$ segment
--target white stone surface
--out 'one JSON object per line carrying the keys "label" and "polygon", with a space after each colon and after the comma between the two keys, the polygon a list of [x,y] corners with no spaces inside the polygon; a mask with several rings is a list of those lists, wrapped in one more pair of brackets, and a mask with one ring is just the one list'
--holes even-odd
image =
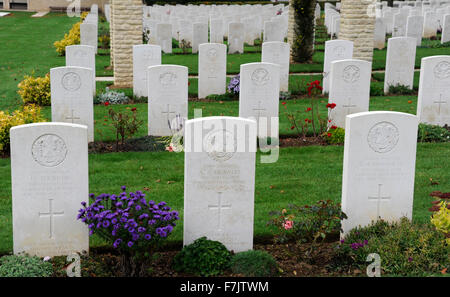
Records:
{"label": "white stone surface", "polygon": [[148,131],[149,135],[158,136],[170,136],[174,134],[179,127],[180,120],[187,119],[188,111],[188,68],[183,66],[173,65],[161,65],[157,66],[152,66],[148,68],[147,76],[149,85],[148,96],[149,103],[148,106]]}
{"label": "white stone surface", "polygon": [[329,73],[331,65],[331,62],[339,60],[352,59],[353,55],[353,42],[345,40],[330,40],[325,42],[324,66],[323,75],[323,93],[329,93]]}
{"label": "white stone surface", "polygon": [[268,42],[275,41],[281,42],[284,41],[284,36],[283,38],[282,33],[279,28],[276,22],[269,21],[265,21],[267,22],[264,22],[264,42]]}
{"label": "white stone surface", "polygon": [[329,103],[335,103],[336,105],[335,109],[330,109],[328,117],[331,122],[329,122],[329,126],[335,126],[345,128],[345,119],[347,115],[360,112],[367,112],[369,109],[370,91],[371,69],[372,64],[366,61],[353,59],[346,60],[339,60],[331,63],[330,74],[330,80]]}
{"label": "white stone surface", "polygon": [[443,22],[442,30],[441,43],[445,43],[450,41],[450,14],[446,14],[443,18],[444,21]]}
{"label": "white stone surface", "polygon": [[262,46],[262,57],[261,61],[264,62],[280,65],[280,92],[288,92],[289,88],[289,77],[290,55],[290,47],[289,43],[279,42],[264,42]]}
{"label": "white stone surface", "polygon": [[417,113],[420,122],[433,125],[438,125],[442,126],[446,125],[450,125],[450,55],[445,56],[435,56],[427,57],[422,59],[420,76],[418,100]]}
{"label": "white stone surface", "polygon": [[198,238],[205,236],[209,239],[220,241],[230,250],[237,252],[247,251],[253,248],[255,172],[256,134],[256,121],[232,117],[208,117],[186,121],[185,136],[185,168],[184,201],[184,245],[188,245]]}
{"label": "white stone surface", "polygon": [[239,105],[239,116],[243,118],[248,118],[255,119],[258,124],[258,137],[263,138],[267,137],[278,138],[279,128],[278,129],[280,80],[280,65],[269,63],[250,63],[240,65],[240,82]]}
{"label": "white stone surface", "polygon": [[192,53],[194,54],[198,53],[199,47],[199,45],[204,43],[208,43],[208,24],[202,23],[194,23],[193,26],[193,36]]}
{"label": "white stone surface", "polygon": [[94,117],[93,113],[92,74],[92,70],[88,68],[76,67],[59,67],[50,69],[51,89],[51,104],[52,122],[61,122],[86,125],[88,128],[88,142],[94,141]]}
{"label": "white stone surface", "polygon": [[401,37],[406,36],[406,26],[407,22],[408,14],[402,13],[396,13],[398,14],[394,14],[393,29],[392,36],[395,37]]}
{"label": "white stone surface", "polygon": [[80,44],[82,45],[86,45],[94,47],[95,51],[96,55],[98,51],[98,28],[97,24],[89,23],[90,22],[85,22],[80,25]]}
{"label": "white stone surface", "polygon": [[414,184],[418,120],[416,116],[404,113],[381,111],[352,114],[346,117],[346,127],[344,151],[342,191],[342,210],[349,218],[342,221],[343,235],[358,226],[365,226],[380,219],[390,222],[397,221],[403,217],[412,218],[414,191]]}
{"label": "white stone surface", "polygon": [[89,238],[87,225],[77,220],[78,211],[81,207],[81,201],[89,201],[89,193],[87,127],[85,126],[62,123],[40,123],[13,127],[10,132],[11,142],[11,155],[13,240],[14,254],[25,253],[41,257],[50,256],[60,256],[89,250]]}
{"label": "white stone surface", "polygon": [[161,65],[161,47],[158,45],[134,45],[133,48],[133,92],[135,96],[140,97],[148,97],[148,93],[147,72],[148,67],[157,65]]}
{"label": "white stone surface", "polygon": [[96,73],[95,52],[95,48],[91,46],[81,45],[73,45],[71,46],[66,46],[65,51],[66,49],[66,66],[74,66],[79,67],[88,68],[92,70],[93,85],[93,94],[96,95]]}
{"label": "white stone surface", "polygon": [[223,43],[224,31],[224,23],[222,19],[211,19],[210,24],[210,42],[213,43]]}
{"label": "white stone surface", "polygon": [[162,52],[167,53],[172,53],[172,26],[171,24],[163,23],[159,23],[161,24],[157,24],[156,28],[157,44],[161,46],[161,48]]}
{"label": "white stone surface", "polygon": [[375,26],[374,41],[374,47],[381,50],[381,49],[385,48],[386,36],[386,26],[383,20],[383,18],[376,18]]}
{"label": "white stone surface", "polygon": [[216,94],[224,94],[226,91],[226,73],[227,53],[227,49],[226,45],[218,43],[202,43],[199,48],[199,63],[198,70],[199,68],[198,83],[198,94],[199,98],[204,98],[209,95]]}
{"label": "white stone surface", "polygon": [[238,53],[240,54],[244,53],[244,41],[245,31],[244,33],[245,28],[243,23],[237,23],[233,22],[229,24],[228,35],[228,43],[229,47],[228,54],[234,54]]}
{"label": "white stone surface", "polygon": [[423,37],[425,38],[429,38],[433,37],[437,35],[438,22],[436,17],[436,13],[432,11],[429,11],[425,13],[424,22],[424,26]]}
{"label": "white stone surface", "polygon": [[409,16],[407,20],[407,31],[406,36],[408,37],[412,37],[416,39],[416,46],[420,46],[422,42],[423,26],[424,21],[424,17],[415,15],[417,16]]}
{"label": "white stone surface", "polygon": [[388,39],[388,45],[386,62],[386,66],[384,86],[384,92],[388,93],[390,86],[402,85],[412,89],[413,85],[416,50],[416,39],[411,37],[397,37]]}

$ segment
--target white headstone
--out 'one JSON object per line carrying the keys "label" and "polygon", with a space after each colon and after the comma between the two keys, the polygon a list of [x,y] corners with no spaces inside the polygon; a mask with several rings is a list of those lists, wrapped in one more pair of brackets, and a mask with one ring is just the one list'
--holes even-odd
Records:
{"label": "white headstone", "polygon": [[188,245],[198,238],[205,236],[209,239],[221,242],[230,250],[236,253],[253,249],[254,201],[255,175],[256,127],[255,121],[240,118],[228,117],[210,117],[191,120],[186,122],[185,135],[185,168],[184,201],[184,245]]}
{"label": "white headstone", "polygon": [[246,118],[256,119],[258,126],[258,137],[265,138],[265,137],[278,138],[279,127],[278,129],[279,104],[280,80],[280,65],[269,63],[250,63],[240,65],[240,82],[239,105],[239,117]]}
{"label": "white headstone", "polygon": [[290,55],[290,47],[289,43],[279,42],[264,42],[262,46],[262,62],[272,63],[280,65],[280,92],[288,92],[289,88],[289,77]]}
{"label": "white headstone", "polygon": [[404,113],[380,111],[353,114],[346,117],[346,124],[344,152],[342,192],[342,210],[349,218],[342,221],[343,234],[347,234],[352,229],[359,226],[365,226],[380,219],[390,222],[397,221],[403,217],[412,218],[414,191],[414,184],[418,120],[416,116]]}
{"label": "white headstone", "polygon": [[433,37],[437,35],[438,22],[437,21],[436,14],[432,11],[427,11],[424,18],[424,26],[423,37],[425,38],[429,38]]}
{"label": "white headstone", "polygon": [[193,26],[193,36],[192,53],[194,54],[198,52],[199,46],[199,45],[204,43],[208,43],[208,24],[202,23],[194,23]]}
{"label": "white headstone", "polygon": [[174,131],[179,128],[180,121],[187,119],[188,107],[188,68],[184,66],[172,65],[161,65],[157,66],[152,66],[148,68],[148,75],[147,75],[149,87],[148,94],[148,131],[149,135],[158,136],[169,136],[173,135]]}
{"label": "white headstone", "polygon": [[90,23],[86,22],[85,22],[80,25],[80,44],[82,45],[86,45],[94,47],[95,51],[96,54],[98,50],[98,28],[97,24]]}
{"label": "white headstone", "polygon": [[81,202],[85,201],[89,202],[88,147],[86,126],[61,123],[40,123],[13,127],[10,132],[11,146],[12,205],[14,254],[24,253],[41,257],[69,255],[89,250],[89,237],[87,225],[77,220],[78,211],[81,207]]}
{"label": "white headstone", "polygon": [[198,83],[198,94],[199,98],[203,98],[213,94],[224,94],[226,91],[226,72],[227,50],[226,45],[217,43],[206,43],[200,44],[199,51],[199,63],[198,70],[199,68]]}
{"label": "white headstone", "polygon": [[331,65],[331,62],[338,60],[348,59],[352,59],[353,55],[353,42],[345,40],[330,40],[325,42],[324,68],[323,73],[323,93],[329,93],[329,73]]}
{"label": "white headstone", "polygon": [[224,24],[222,19],[211,19],[210,24],[210,42],[213,43],[223,43],[224,29]]}
{"label": "white headstone", "polygon": [[441,42],[442,43],[450,42],[450,14],[446,14],[443,18],[444,19],[442,27],[442,31]]}
{"label": "white headstone", "polygon": [[52,122],[62,122],[86,125],[88,128],[88,142],[94,141],[94,124],[93,105],[92,82],[92,70],[87,68],[77,67],[59,67],[50,69],[51,89],[51,104]]}
{"label": "white headstone", "polygon": [[407,20],[407,31],[406,35],[407,37],[411,37],[416,39],[416,46],[420,46],[422,42],[423,26],[424,21],[424,17],[420,16],[409,16]]}
{"label": "white headstone", "polygon": [[418,100],[417,115],[421,123],[444,126],[445,125],[450,125],[450,56],[434,56],[423,58],[422,60],[420,76]]}
{"label": "white headstone", "polygon": [[402,13],[398,13],[394,15],[393,29],[392,36],[395,37],[399,37],[406,36],[406,26],[407,22],[408,14]]}
{"label": "white headstone", "polygon": [[157,42],[161,47],[162,52],[167,53],[172,53],[172,26],[171,24],[163,23],[159,23],[161,24],[157,24],[156,28]]}
{"label": "white headstone", "polygon": [[244,38],[245,34],[244,32],[245,28],[243,23],[235,23],[233,22],[229,24],[228,42],[229,48],[228,54],[234,54],[238,53],[240,54],[244,53]]}
{"label": "white headstone", "polygon": [[386,26],[383,20],[383,18],[376,18],[375,24],[374,43],[374,47],[381,50],[381,49],[385,48],[386,36]]}
{"label": "white headstone", "polygon": [[384,86],[384,92],[388,93],[390,85],[391,86],[403,85],[411,89],[413,88],[414,71],[416,51],[416,39],[411,37],[396,37],[388,39],[388,45],[386,62],[386,66]]}
{"label": "white headstone", "polygon": [[148,67],[157,65],[161,65],[161,47],[158,45],[134,45],[133,48],[133,92],[135,96],[140,97],[148,97],[148,93],[147,72]]}
{"label": "white headstone", "polygon": [[347,60],[339,60],[331,63],[330,74],[330,80],[329,103],[336,103],[336,108],[329,110],[329,114],[330,126],[335,126],[345,128],[345,119],[347,115],[360,112],[365,112],[369,110],[370,91],[371,71],[372,63],[362,60],[351,59]]}
{"label": "white headstone", "polygon": [[277,23],[272,21],[267,21],[265,22],[264,23],[264,42],[268,42],[275,41],[281,42],[285,40],[280,29]]}
{"label": "white headstone", "polygon": [[73,45],[71,46],[66,46],[65,51],[66,49],[66,66],[74,66],[79,67],[88,68],[92,70],[92,74],[93,84],[92,82],[94,96],[96,92],[96,70],[95,55],[95,51],[94,47],[90,46],[82,45]]}

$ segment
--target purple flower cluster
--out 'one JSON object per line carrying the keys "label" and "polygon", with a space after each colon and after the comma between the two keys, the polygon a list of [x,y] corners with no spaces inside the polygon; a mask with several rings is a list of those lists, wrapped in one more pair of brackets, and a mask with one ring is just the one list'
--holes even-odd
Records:
{"label": "purple flower cluster", "polygon": [[96,197],[92,193],[89,197],[95,201],[88,207],[86,202],[81,203],[83,207],[79,212],[77,219],[88,225],[89,229],[90,235],[97,233],[104,238],[112,241],[114,249],[124,246],[130,248],[138,244],[144,246],[151,245],[152,243],[165,238],[171,233],[176,225],[175,221],[180,219],[177,211],[171,211],[171,208],[164,202],[156,203],[153,201],[147,201],[143,192],[139,191],[127,193],[124,185],[122,189],[123,192],[118,195],[102,194]]}
{"label": "purple flower cluster", "polygon": [[368,244],[368,240],[364,240],[364,242],[362,243],[354,242],[356,243],[351,243],[350,246],[353,250],[358,250],[358,249],[363,247]]}
{"label": "purple flower cluster", "polygon": [[238,76],[233,77],[228,85],[228,90],[230,93],[239,94],[240,90],[240,75],[236,75]]}

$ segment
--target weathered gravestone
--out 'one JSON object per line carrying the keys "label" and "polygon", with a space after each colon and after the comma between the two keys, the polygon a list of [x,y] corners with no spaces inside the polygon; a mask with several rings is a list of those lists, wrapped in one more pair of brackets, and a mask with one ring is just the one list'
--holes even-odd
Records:
{"label": "weathered gravestone", "polygon": [[13,238],[14,254],[25,253],[42,257],[67,255],[89,250],[89,238],[87,225],[77,220],[78,211],[81,207],[81,202],[89,199],[87,127],[75,124],[57,123],[40,123],[13,127],[10,132],[11,142],[12,209],[13,223]]}
{"label": "weathered gravestone", "polygon": [[160,65],[158,66],[152,66],[148,68],[148,103],[148,131],[149,135],[158,136],[172,136],[179,128],[180,120],[187,120],[188,104],[188,68],[183,66],[173,65]]}
{"label": "weathered gravestone", "polygon": [[172,24],[161,23],[157,24],[156,28],[157,42],[161,47],[162,52],[167,53],[172,53]]}
{"label": "weathered gravestone", "polygon": [[400,85],[412,89],[413,85],[416,50],[416,39],[411,37],[396,37],[388,39],[388,44],[385,73],[384,92],[388,94],[390,86],[396,86]]}
{"label": "weathered gravestone", "polygon": [[51,104],[52,122],[62,122],[86,125],[88,128],[88,142],[94,141],[94,119],[93,110],[92,77],[92,70],[87,68],[77,67],[59,67],[50,69],[51,91]]}
{"label": "weathered gravestone", "polygon": [[416,39],[416,45],[419,46],[421,45],[422,41],[423,29],[424,17],[420,16],[409,16],[407,20],[407,28],[406,35],[407,37],[411,37]]}
{"label": "weathered gravestone", "polygon": [[135,96],[140,97],[148,97],[148,93],[147,72],[148,67],[157,65],[161,65],[161,47],[158,45],[134,45],[133,48],[133,92]]}
{"label": "weathered gravestone", "polygon": [[349,115],[346,119],[342,192],[342,210],[349,218],[342,221],[343,235],[347,234],[352,229],[359,226],[366,226],[375,221],[382,219],[388,222],[398,221],[402,217],[412,218],[412,213],[414,193],[414,184],[418,119],[415,115],[395,112],[378,111],[376,112],[366,112]]}
{"label": "weathered gravestone", "polygon": [[443,126],[446,125],[450,125],[450,56],[435,56],[423,58],[421,66],[418,98],[417,115],[421,123]]}
{"label": "weathered gravestone", "polygon": [[442,44],[448,42],[450,42],[450,14],[446,14],[443,18],[442,32],[441,41]]}
{"label": "weathered gravestone", "polygon": [[329,110],[329,125],[345,128],[345,119],[347,115],[360,112],[365,112],[369,110],[370,91],[371,69],[372,63],[362,60],[351,59],[347,60],[341,60],[332,62],[330,72],[330,82],[329,103],[336,103],[336,108]]}
{"label": "weathered gravestone", "polygon": [[218,94],[224,94],[226,91],[226,71],[227,49],[226,45],[217,43],[206,43],[200,44],[199,51],[199,59],[198,94],[199,98],[204,98],[209,95]]}
{"label": "weathered gravestone", "polygon": [[96,55],[98,51],[98,28],[97,24],[90,23],[86,22],[85,22],[80,25],[80,44],[82,45],[86,45],[94,47],[95,51]]}
{"label": "weathered gravestone", "polygon": [[96,92],[96,72],[95,55],[95,51],[94,47],[90,46],[82,45],[73,45],[71,46],[66,46],[65,51],[66,49],[66,66],[72,66],[79,67],[88,68],[92,70],[92,76],[93,84],[92,82],[94,96]]}
{"label": "weathered gravestone", "polygon": [[224,29],[224,23],[222,19],[211,19],[210,24],[210,42],[213,43],[223,43]]}
{"label": "weathered gravestone", "polygon": [[240,82],[239,105],[239,117],[246,118],[256,119],[258,126],[258,137],[263,138],[269,137],[274,138],[278,138],[279,129],[278,125],[279,109],[280,71],[280,65],[269,63],[249,63],[240,66]]}
{"label": "weathered gravestone", "polygon": [[245,28],[243,23],[237,23],[233,22],[229,24],[228,35],[228,42],[229,48],[228,53],[230,54],[234,54],[238,53],[240,54],[244,53],[244,38],[245,34],[244,32]]}
{"label": "weathered gravestone", "polygon": [[199,49],[199,45],[204,43],[208,43],[208,24],[202,23],[194,23],[193,26],[193,37],[192,52],[193,54],[197,53]]}
{"label": "weathered gravestone", "polygon": [[385,48],[386,36],[386,26],[383,20],[383,18],[376,18],[375,24],[374,43],[374,47],[381,50],[381,49]]}
{"label": "weathered gravestone", "polygon": [[406,36],[406,26],[407,22],[408,14],[404,13],[398,13],[394,15],[393,29],[392,36],[395,37],[401,37]]}
{"label": "weathered gravestone", "polygon": [[323,73],[323,93],[329,93],[329,74],[331,62],[339,60],[348,59],[352,59],[353,53],[353,42],[345,40],[331,40],[325,42],[324,68]]}
{"label": "weathered gravestone", "polygon": [[264,42],[262,46],[262,62],[272,63],[275,64],[280,65],[280,92],[288,92],[289,88],[289,77],[290,55],[290,47],[289,43],[279,42]]}
{"label": "weathered gravestone", "polygon": [[425,38],[429,38],[433,37],[437,35],[438,22],[436,17],[436,13],[432,11],[429,11],[425,13],[424,20],[424,26],[423,37]]}
{"label": "weathered gravestone", "polygon": [[280,42],[284,41],[284,39],[281,31],[277,23],[272,21],[268,21],[264,22],[264,42],[278,41]]}
{"label": "weathered gravestone", "polygon": [[185,173],[184,196],[184,245],[188,245],[198,238],[205,236],[209,239],[219,241],[236,253],[253,249],[254,200],[255,172],[256,132],[256,123],[252,120],[230,117],[211,117],[186,121],[185,133]]}

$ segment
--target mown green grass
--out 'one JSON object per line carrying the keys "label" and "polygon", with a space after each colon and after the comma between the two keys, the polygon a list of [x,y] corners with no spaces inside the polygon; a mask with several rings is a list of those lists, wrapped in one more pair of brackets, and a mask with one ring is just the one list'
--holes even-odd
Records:
{"label": "mown green grass", "polygon": [[[343,146],[331,146],[323,147],[312,146],[297,148],[281,148],[279,159],[275,164],[261,164],[257,154],[255,198],[255,237],[270,235],[272,231],[265,226],[270,217],[268,213],[274,210],[280,210],[292,202],[300,205],[311,204],[322,199],[330,199],[338,203],[341,198],[341,190]],[[142,190],[146,187],[151,189],[145,192],[152,200],[165,201],[176,210],[183,214],[183,205],[184,157],[183,153],[171,153],[167,152],[157,153],[145,152],[136,153],[91,154],[89,158],[90,192],[97,194],[106,193],[119,193],[121,185],[127,185],[130,191]],[[444,190],[450,187],[450,175],[447,167],[450,148],[449,144],[418,144],[413,219],[423,223],[430,221],[428,209],[432,198],[427,195],[434,190]],[[10,252],[12,248],[12,241],[10,171],[10,159],[0,159],[0,253]],[[175,241],[182,241],[182,218],[170,240]],[[91,247],[103,244],[98,240],[92,240]],[[429,178],[439,182],[439,185],[431,185]]]}

